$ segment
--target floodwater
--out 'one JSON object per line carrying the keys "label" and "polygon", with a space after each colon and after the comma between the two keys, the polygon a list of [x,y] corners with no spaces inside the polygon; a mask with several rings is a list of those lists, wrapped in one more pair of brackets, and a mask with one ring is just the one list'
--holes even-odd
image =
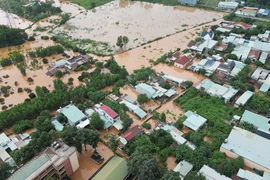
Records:
{"label": "floodwater", "polygon": [[101,142],[99,142],[98,145],[98,147],[96,148],[98,152],[104,159],[103,163],[99,165],[94,162],[94,161],[90,159],[90,157],[94,151],[94,150],[91,146],[87,145],[87,151],[84,151],[84,146],[82,154],[79,154],[78,152],[79,169],[78,169],[69,177],[73,180],[87,180],[113,155],[112,151],[106,146]]}
{"label": "floodwater", "polygon": [[[224,14],[192,8],[184,7],[174,7],[142,2],[136,2],[124,0],[116,0],[96,8],[93,10],[89,10],[76,16],[67,22],[67,26],[55,29],[55,32],[60,31],[66,32],[74,38],[84,39],[87,38],[97,41],[108,42],[111,46],[115,45],[117,37],[121,35],[128,36],[129,42],[125,48],[133,48],[150,40],[153,40],[158,37],[163,37],[181,30],[190,28],[203,23],[211,21],[215,18],[221,18]],[[72,9],[77,9],[77,5],[76,8],[69,8]]]}
{"label": "floodwater", "polygon": [[168,75],[174,76],[178,78],[183,78],[187,80],[191,81],[195,83],[202,80],[204,77],[202,75],[195,73],[191,71],[189,71],[179,68],[175,66],[169,66],[166,64],[161,64],[161,63],[153,67],[154,70],[159,73],[170,74]]}
{"label": "floodwater", "polygon": [[[171,51],[175,51],[178,47],[182,50],[186,49],[187,44],[192,40],[196,38],[195,32],[196,32],[200,33],[205,26],[206,25],[202,25],[202,26],[195,27],[187,30],[187,31],[180,32],[170,36],[154,42],[148,44],[119,54],[114,56],[118,64],[122,66],[125,66],[128,72],[131,73],[136,69],[140,69],[142,67],[148,67],[152,64],[148,61],[150,60],[156,60],[164,54],[169,52]],[[215,25],[221,22],[222,19],[215,21],[207,24],[208,26]]]}
{"label": "floodwater", "polygon": [[170,156],[169,156],[166,162],[167,164],[167,165],[168,170],[172,170],[178,165],[174,162],[176,161],[176,157]]}
{"label": "floodwater", "polygon": [[32,22],[21,17],[19,17],[16,15],[11,13],[7,13],[1,9],[0,10],[0,23],[1,25],[5,25],[10,26],[14,28],[19,28],[23,29],[26,28],[32,24]]}
{"label": "floodwater", "polygon": [[120,88],[120,93],[124,95],[127,95],[134,100],[137,100],[137,97],[139,94],[136,90],[131,88],[132,87],[125,85],[127,86],[125,86],[122,88]]}
{"label": "floodwater", "polygon": [[166,120],[167,122],[172,121],[170,122],[174,123],[178,120],[179,116],[184,114],[183,110],[173,102],[173,100],[170,101],[162,105],[162,106],[156,111],[160,113],[164,112],[166,116]]}
{"label": "floodwater", "polygon": [[69,13],[73,16],[74,16],[80,13],[85,11],[86,10],[82,7],[78,5],[66,2],[64,1],[66,0],[54,0],[55,3],[54,4],[55,7],[60,7],[63,12],[65,13]]}

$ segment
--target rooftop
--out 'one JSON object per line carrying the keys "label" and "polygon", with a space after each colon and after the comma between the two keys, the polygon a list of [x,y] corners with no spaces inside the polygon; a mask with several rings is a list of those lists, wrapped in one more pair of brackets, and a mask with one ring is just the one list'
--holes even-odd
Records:
{"label": "rooftop", "polygon": [[124,104],[132,111],[138,116],[142,119],[146,116],[147,116],[147,113],[145,112],[139,107],[138,106],[131,103],[125,100],[123,100],[118,103],[123,104]]}
{"label": "rooftop", "polygon": [[93,109],[89,108],[90,109],[85,110],[85,114],[89,116],[90,118],[92,115],[95,111]]}
{"label": "rooftop", "polygon": [[184,160],[180,162],[179,163],[174,169],[175,172],[179,172],[181,176],[185,177],[193,168],[193,165],[190,163]]}
{"label": "rooftop", "polygon": [[246,109],[242,116],[241,121],[244,121],[252,124],[260,129],[267,131],[269,130],[269,125],[268,123],[269,119],[263,116],[259,115],[247,110]]}
{"label": "rooftop", "polygon": [[239,177],[244,178],[242,179],[253,180],[266,180],[266,179],[258,175],[246,170],[240,169],[239,168],[237,175]]}
{"label": "rooftop", "polygon": [[228,137],[228,142],[222,144],[221,147],[238,155],[268,169],[270,169],[270,160],[269,162],[270,156],[269,150],[270,148],[270,141],[267,139],[243,129],[234,126]]}
{"label": "rooftop", "polygon": [[191,114],[193,115],[188,114],[189,116],[184,122],[183,124],[191,129],[195,131],[197,131],[201,128],[200,127],[204,125],[207,120],[208,119],[206,119],[203,117],[195,113]]}
{"label": "rooftop", "polygon": [[86,117],[75,105],[71,104],[67,106],[61,109],[60,108],[60,112],[64,114],[69,120],[70,121],[75,124],[76,123],[82,119]]}
{"label": "rooftop", "polygon": [[125,132],[122,136],[128,141],[134,138],[134,137],[142,132],[143,132],[143,128],[141,126],[137,125],[136,125],[132,127]]}
{"label": "rooftop", "polygon": [[0,144],[3,148],[10,140],[6,135],[5,133],[1,133],[0,136]]}
{"label": "rooftop", "polygon": [[201,173],[204,177],[205,175],[206,180],[230,180],[232,179],[225,176],[220,174],[213,169],[206,165],[204,165],[200,170],[198,173]]}
{"label": "rooftop", "polygon": [[109,107],[103,104],[100,106],[101,111],[102,110],[112,118],[114,119],[115,118],[119,115],[113,110]]}
{"label": "rooftop", "polygon": [[125,178],[128,174],[128,169],[126,160],[118,156],[115,156],[103,167],[102,168],[92,179],[93,180],[121,180]]}
{"label": "rooftop", "polygon": [[175,142],[176,140],[177,144],[184,144],[187,140],[181,136],[183,135],[183,132],[180,131],[176,128],[174,128],[169,131],[171,132],[169,132],[174,140]]}
{"label": "rooftop", "polygon": [[174,62],[178,64],[184,65],[189,62],[189,59],[185,56],[184,55],[180,57]]}
{"label": "rooftop", "polygon": [[257,60],[260,58],[261,52],[262,51],[256,50],[251,49],[248,55],[249,58],[253,58]]}
{"label": "rooftop", "polygon": [[247,91],[245,92],[239,97],[235,103],[235,104],[239,105],[244,106],[247,102],[253,95],[254,93],[250,91]]}
{"label": "rooftop", "polygon": [[153,94],[151,95],[155,94],[156,91],[154,90],[152,86],[149,85],[144,83],[141,83],[135,86],[137,88],[135,89],[140,88],[141,88],[145,90],[146,91],[147,91],[151,94]]}
{"label": "rooftop", "polygon": [[57,131],[61,131],[65,128],[64,127],[59,121],[55,119],[55,120],[52,121],[52,123]]}

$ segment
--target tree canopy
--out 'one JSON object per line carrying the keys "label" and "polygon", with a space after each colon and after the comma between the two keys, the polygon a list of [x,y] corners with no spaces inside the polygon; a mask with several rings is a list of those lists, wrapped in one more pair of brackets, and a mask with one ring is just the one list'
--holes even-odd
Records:
{"label": "tree canopy", "polygon": [[28,36],[25,32],[24,30],[15,28],[10,28],[4,25],[0,25],[0,47],[3,47],[15,45],[20,45],[24,43],[28,38]]}

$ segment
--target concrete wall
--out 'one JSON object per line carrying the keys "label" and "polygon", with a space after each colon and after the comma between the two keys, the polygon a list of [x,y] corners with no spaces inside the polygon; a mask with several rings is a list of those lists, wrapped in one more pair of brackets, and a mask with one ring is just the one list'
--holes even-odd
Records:
{"label": "concrete wall", "polygon": [[76,150],[69,158],[70,163],[73,171],[74,173],[79,167],[79,165],[77,152]]}

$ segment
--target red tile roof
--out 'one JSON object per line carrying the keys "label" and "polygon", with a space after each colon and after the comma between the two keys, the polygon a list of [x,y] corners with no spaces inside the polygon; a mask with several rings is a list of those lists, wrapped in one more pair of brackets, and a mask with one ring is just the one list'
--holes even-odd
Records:
{"label": "red tile roof", "polygon": [[127,141],[129,141],[142,132],[143,132],[143,128],[141,126],[137,125],[134,126],[128,130],[126,132],[123,136]]}
{"label": "red tile roof", "polygon": [[255,58],[257,61],[259,59],[261,52],[258,50],[250,50],[248,57],[251,58]]}
{"label": "red tile roof", "polygon": [[101,105],[100,108],[102,110],[107,113],[110,117],[114,119],[115,118],[119,115],[113,110],[109,107],[105,105]]}
{"label": "red tile roof", "polygon": [[242,27],[244,29],[250,29],[252,26],[243,22],[234,22],[234,25],[237,26]]}
{"label": "red tile roof", "polygon": [[182,56],[178,58],[178,59],[174,62],[178,64],[184,65],[189,62],[189,60],[186,56]]}
{"label": "red tile roof", "polygon": [[189,42],[187,46],[188,47],[190,47],[194,45],[194,43],[193,42]]}

